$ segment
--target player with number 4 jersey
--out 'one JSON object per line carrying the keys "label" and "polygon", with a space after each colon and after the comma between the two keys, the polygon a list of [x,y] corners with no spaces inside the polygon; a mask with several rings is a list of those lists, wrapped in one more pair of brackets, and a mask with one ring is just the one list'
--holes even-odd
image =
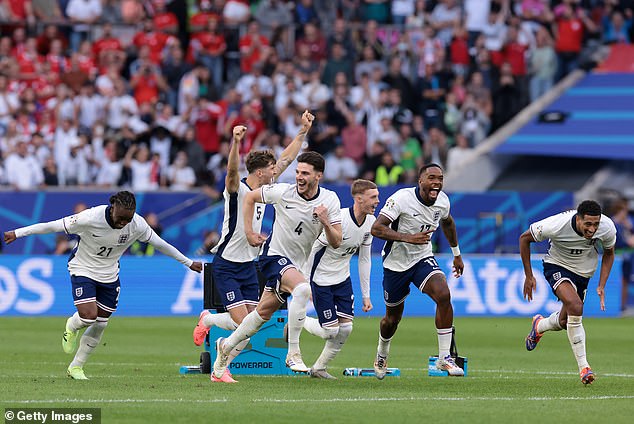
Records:
{"label": "player with number 4 jersey", "polygon": [[142,217],[135,213],[136,203],[134,195],[127,191],[121,191],[110,197],[110,205],[93,207],[77,214],[54,221],[36,224],[4,233],[4,239],[7,244],[13,242],[17,238],[35,234],[46,234],[56,232],[79,235],[80,239],[68,262],[68,269],[71,277],[73,300],[78,311],[67,320],[62,339],[62,347],[65,353],[73,353],[76,348],[79,330],[88,327],[81,338],[79,348],[67,371],[69,377],[80,380],[87,380],[83,367],[89,356],[99,343],[111,315],[116,310],[120,292],[119,269],[119,261],[124,252],[137,240],[152,245],[158,250],[197,272],[202,271],[202,264],[188,258],[157,235]]}
{"label": "player with number 4 jersey", "polygon": [[342,241],[340,202],[334,192],[319,187],[319,182],[323,175],[326,160],[317,152],[306,152],[297,157],[296,184],[270,184],[248,194],[243,205],[244,223],[247,238],[252,246],[262,244],[264,236],[252,231],[252,221],[255,205],[260,202],[275,205],[275,219],[272,231],[265,243],[259,260],[260,268],[267,281],[264,292],[255,310],[248,314],[237,329],[227,339],[219,338],[216,342],[217,356],[214,365],[213,375],[220,380],[225,375],[230,354],[234,348],[257,332],[262,326],[283,303],[290,294],[293,298],[288,309],[289,351],[285,362],[293,371],[305,373],[309,371],[303,362],[299,348],[299,337],[306,313],[306,305],[310,297],[310,287],[306,280],[304,268],[313,244],[323,230],[329,244],[334,247],[339,247]]}
{"label": "player with number 4 jersey", "polygon": [[[196,345],[201,345],[213,325],[228,330],[235,330],[249,312],[255,309],[259,299],[259,286],[255,261],[260,249],[260,245],[250,245],[246,237],[243,216],[243,201],[249,193],[273,182],[295,160],[315,117],[306,110],[302,116],[302,127],[295,138],[283,152],[277,162],[273,151],[253,151],[248,154],[245,160],[248,175],[240,181],[239,174],[239,152],[241,143],[248,129],[244,126],[239,125],[233,128],[233,139],[230,149],[223,195],[225,203],[223,226],[219,242],[211,251],[214,255],[212,274],[215,287],[227,312],[212,314],[206,310],[202,311],[192,336]],[[265,210],[265,203],[257,202],[254,207],[251,231],[260,234]],[[229,373],[225,373],[222,380],[210,375],[213,382],[235,382]],[[248,341],[247,339],[233,351],[229,362],[239,354]]]}
{"label": "player with number 4 jersey", "polygon": [[451,247],[454,256],[453,265],[455,277],[461,277],[464,267],[458,244],[455,222],[450,214],[450,203],[448,197],[442,192],[443,180],[443,170],[438,164],[427,164],[420,169],[418,187],[400,189],[387,200],[372,228],[372,235],[387,241],[383,250],[384,279],[383,284],[386,313],[380,324],[379,342],[374,366],[376,378],[383,379],[387,371],[387,360],[392,338],[396,331],[404,310],[404,302],[410,291],[410,283],[416,284],[417,289],[431,297],[437,305],[435,322],[437,330],[439,350],[438,368],[446,371],[453,376],[463,376],[465,371],[456,365],[450,354],[450,348],[452,336],[453,316],[450,294],[445,275],[434,258],[431,245],[432,234],[440,226]]}

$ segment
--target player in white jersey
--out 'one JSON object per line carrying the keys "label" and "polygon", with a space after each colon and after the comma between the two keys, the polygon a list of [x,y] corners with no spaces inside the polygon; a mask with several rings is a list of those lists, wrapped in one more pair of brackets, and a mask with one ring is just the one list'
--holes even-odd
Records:
{"label": "player in white jersey", "polygon": [[[239,343],[255,334],[261,327],[284,302],[290,293],[293,297],[288,309],[289,351],[286,360],[287,365],[295,372],[308,372],[308,368],[303,362],[299,348],[299,337],[306,313],[306,306],[310,296],[310,287],[303,273],[313,244],[323,230],[329,244],[336,248],[342,243],[340,203],[334,192],[319,187],[319,181],[323,174],[325,162],[322,156],[315,152],[306,152],[297,157],[296,184],[272,184],[251,192],[245,197],[244,210],[244,223],[247,238],[252,246],[260,245],[265,242],[259,261],[260,268],[267,281],[263,294],[255,310],[248,315],[230,337],[216,339],[216,348],[218,352],[213,371],[216,378],[221,378],[225,372],[230,353]],[[252,222],[255,205],[260,202],[275,205],[275,219],[272,231],[268,238],[253,231]]]}
{"label": "player in white jersey", "polygon": [[375,221],[374,212],[379,203],[379,192],[375,183],[365,180],[355,180],[350,188],[354,203],[353,207],[341,209],[342,229],[342,244],[336,249],[328,244],[325,234],[322,233],[313,246],[307,268],[310,273],[310,280],[313,302],[318,318],[306,317],[303,327],[310,333],[327,340],[319,357],[308,373],[315,378],[336,379],[325,370],[342,348],[352,331],[354,312],[353,308],[354,298],[352,284],[350,277],[350,262],[352,255],[359,251],[358,270],[363,302],[362,311],[367,312],[373,308],[370,298],[371,249],[372,241],[371,228]]}
{"label": "player in white jersey", "polygon": [[569,341],[577,362],[582,383],[590,384],[596,379],[586,357],[585,332],[582,322],[583,307],[589,280],[596,271],[598,264],[598,244],[603,250],[600,275],[597,290],[600,300],[601,309],[605,311],[605,288],[614,260],[614,248],[616,241],[616,227],[610,218],[602,214],[600,204],[591,200],[585,200],[579,204],[578,209],[555,215],[534,223],[519,237],[520,251],[525,274],[524,297],[531,302],[536,286],[536,281],[532,270],[530,256],[530,244],[550,239],[550,248],[543,260],[543,272],[553,292],[563,304],[560,310],[555,312],[546,318],[538,314],[533,317],[531,330],[525,341],[527,350],[533,351],[545,331],[559,331],[566,328]]}
{"label": "player in white jersey", "polygon": [[92,352],[99,343],[111,315],[117,308],[120,289],[119,272],[119,261],[124,252],[137,240],[150,244],[163,253],[175,259],[196,272],[201,272],[203,265],[188,258],[157,235],[142,217],[135,213],[136,203],[134,195],[127,191],[121,191],[110,197],[110,205],[97,206],[55,221],[36,224],[4,233],[4,239],[7,244],[19,238],[34,234],[44,234],[59,232],[78,235],[80,239],[68,260],[68,268],[71,278],[73,299],[77,312],[67,319],[62,339],[62,347],[65,353],[73,353],[76,348],[79,330],[87,327],[80,341],[80,345],[74,358],[67,370],[67,374],[73,379],[86,380],[83,366]]}
{"label": "player in white jersey", "polygon": [[449,289],[445,275],[434,258],[430,241],[434,231],[440,226],[451,247],[454,256],[453,265],[455,277],[461,277],[464,267],[460,253],[455,223],[450,213],[450,203],[446,194],[442,192],[443,180],[443,171],[438,164],[429,164],[421,167],[417,187],[400,189],[387,200],[372,228],[372,235],[387,241],[383,250],[383,261],[384,273],[383,284],[386,313],[380,324],[379,342],[374,366],[377,379],[383,379],[387,371],[387,360],[392,338],[396,331],[404,310],[404,302],[410,291],[409,286],[411,282],[423,293],[427,294],[436,304],[435,324],[437,329],[439,349],[438,369],[446,370],[451,376],[462,376],[465,372],[456,365],[450,354],[450,348],[452,336],[453,314]]}
{"label": "player in white jersey", "polygon": [[[302,115],[302,127],[295,138],[281,154],[280,158],[277,162],[272,151],[253,151],[248,154],[245,160],[248,176],[240,181],[239,174],[239,147],[247,129],[242,125],[233,128],[233,139],[230,149],[223,195],[225,202],[224,217],[221,238],[216,246],[211,251],[214,255],[212,273],[215,287],[220,295],[224,307],[228,312],[213,314],[206,310],[201,312],[198,323],[193,332],[193,338],[196,345],[202,344],[212,325],[229,330],[235,330],[249,312],[255,309],[259,298],[259,285],[254,260],[258,257],[259,246],[251,246],[247,241],[242,218],[242,208],[245,196],[250,192],[274,181],[296,158],[314,119],[313,115],[306,111]],[[266,204],[256,203],[253,217],[253,231],[260,233]],[[230,361],[235,358],[249,341],[245,341],[230,354]],[[222,382],[235,382],[229,373],[224,373]],[[211,374],[211,381],[220,382]]]}

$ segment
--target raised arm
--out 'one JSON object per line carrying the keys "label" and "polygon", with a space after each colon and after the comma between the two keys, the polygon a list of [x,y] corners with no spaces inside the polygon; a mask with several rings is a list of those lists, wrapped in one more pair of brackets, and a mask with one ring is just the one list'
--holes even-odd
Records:
{"label": "raised arm", "polygon": [[371,232],[373,236],[388,241],[396,241],[414,244],[427,244],[430,240],[432,231],[419,232],[412,234],[399,232],[391,228],[390,226],[392,222],[387,216],[380,214],[372,227]]}
{"label": "raised arm", "polygon": [[520,255],[524,269],[525,277],[524,288],[523,290],[524,298],[531,302],[533,295],[533,293],[536,287],[536,281],[532,271],[530,246],[535,240],[529,229],[521,235],[519,239]]}
{"label": "raised arm", "polygon": [[288,167],[295,159],[300,151],[307,134],[311,128],[314,120],[314,116],[306,110],[302,116],[302,127],[291,143],[285,148],[277,162],[275,168],[274,180],[276,180]]}
{"label": "raised arm", "polygon": [[266,240],[266,235],[254,232],[253,229],[253,217],[256,203],[263,203],[262,194],[262,188],[246,193],[243,205],[243,214],[245,235],[248,241],[251,246],[261,246]]}
{"label": "raised arm", "polygon": [[605,312],[605,286],[613,265],[615,257],[614,247],[610,248],[604,248],[601,265],[600,271],[599,282],[597,288],[597,293],[600,298],[600,302],[601,310]]}
{"label": "raised arm", "polygon": [[454,271],[454,275],[457,277],[461,276],[464,270],[464,263],[463,263],[458,243],[457,233],[454,219],[450,214],[446,219],[442,219],[440,222],[442,230],[450,245],[454,258],[453,263]]}
{"label": "raised arm", "polygon": [[233,136],[227,162],[227,172],[225,180],[225,184],[226,188],[229,193],[236,193],[239,189],[239,152],[241,143],[243,138],[246,133],[247,127],[240,125],[238,125],[233,128]]}

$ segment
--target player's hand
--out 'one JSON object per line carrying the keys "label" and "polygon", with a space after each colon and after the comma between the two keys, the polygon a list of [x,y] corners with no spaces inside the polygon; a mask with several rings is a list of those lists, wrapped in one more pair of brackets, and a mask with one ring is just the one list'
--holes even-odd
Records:
{"label": "player's hand", "polygon": [[236,141],[240,142],[243,138],[246,133],[247,129],[247,127],[242,125],[238,125],[233,128],[233,137]]}
{"label": "player's hand", "polygon": [[189,267],[191,270],[196,272],[199,273],[201,272],[203,268],[203,264],[202,263],[198,261],[194,261]]}
{"label": "player's hand", "polygon": [[246,235],[247,240],[250,245],[254,247],[258,247],[260,246],[266,241],[267,237],[265,234],[262,234],[254,232],[247,232]]}
{"label": "player's hand", "polygon": [[370,298],[365,298],[364,296],[363,301],[362,312],[368,312],[372,310],[373,308]]}
{"label": "player's hand", "polygon": [[600,306],[602,311],[604,311],[606,310],[605,305],[605,292],[604,288],[601,287],[597,287],[597,294],[599,295],[600,301]]}
{"label": "player's hand", "polygon": [[301,118],[302,124],[305,130],[306,129],[310,129],[315,118],[308,110],[305,110]]}
{"label": "player's hand", "polygon": [[322,204],[314,208],[313,213],[313,217],[319,219],[320,222],[324,225],[328,225],[328,209]]}
{"label": "player's hand", "polygon": [[536,280],[533,275],[525,278],[523,293],[524,294],[524,298],[530,302],[533,298],[533,294],[535,290],[536,286]]}
{"label": "player's hand", "polygon": [[7,244],[9,244],[16,240],[17,238],[15,234],[15,231],[6,231],[8,232],[4,232],[4,242]]}
{"label": "player's hand", "polygon": [[410,235],[408,242],[412,244],[416,244],[418,245],[423,244],[427,244],[430,242],[432,234],[433,234],[433,229],[428,231],[415,233]]}
{"label": "player's hand", "polygon": [[457,278],[458,278],[463,274],[464,268],[464,264],[461,256],[454,256],[453,263],[453,275]]}

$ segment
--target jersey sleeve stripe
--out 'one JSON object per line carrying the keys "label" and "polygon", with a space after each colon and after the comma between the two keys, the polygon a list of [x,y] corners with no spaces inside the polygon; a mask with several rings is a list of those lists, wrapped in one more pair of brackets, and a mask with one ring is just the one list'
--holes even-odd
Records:
{"label": "jersey sleeve stripe", "polygon": [[540,241],[535,234],[533,230],[533,226],[531,224],[529,227],[529,230],[532,236],[535,241]]}
{"label": "jersey sleeve stripe", "polygon": [[68,230],[66,226],[66,221],[65,223],[66,219],[64,218],[63,217],[62,221],[64,228],[65,233],[68,234],[69,234]]}
{"label": "jersey sleeve stripe", "polygon": [[380,211],[379,215],[382,215],[389,219],[390,221],[394,221],[395,219],[396,218],[392,217],[387,213],[383,211]]}

